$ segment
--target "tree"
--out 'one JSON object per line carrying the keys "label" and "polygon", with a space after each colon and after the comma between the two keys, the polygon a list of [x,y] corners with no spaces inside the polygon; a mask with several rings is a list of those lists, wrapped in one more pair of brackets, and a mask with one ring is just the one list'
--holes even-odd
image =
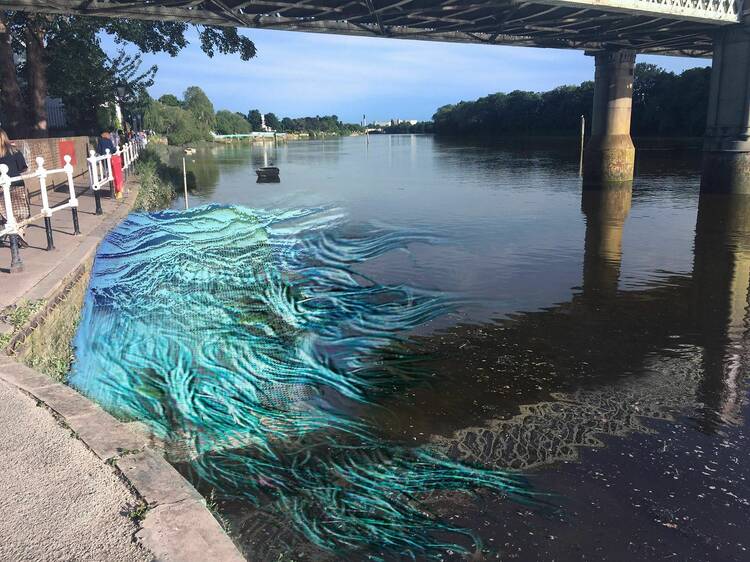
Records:
{"label": "tree", "polygon": [[126,99],[136,101],[147,96],[146,89],[152,85],[157,68],[153,66],[141,72],[141,55],[129,55],[120,50],[114,58],[110,58],[100,46],[97,28],[81,21],[75,24],[75,33],[56,35],[50,35],[47,48],[49,66],[56,71],[49,73],[49,93],[63,100],[69,122],[75,123],[78,130],[89,133],[98,132],[104,127],[112,124],[110,116],[117,100],[115,96],[118,88],[124,88]]}
{"label": "tree", "polygon": [[27,136],[28,119],[22,97],[14,62],[13,40],[8,21],[4,13],[0,11],[0,80],[2,80],[2,88],[0,88],[0,102],[2,109],[2,124],[11,138],[21,138]]}
{"label": "tree", "polygon": [[197,86],[189,86],[184,93],[182,107],[192,113],[202,128],[207,132],[213,129],[215,122],[215,115],[213,105],[203,90]]}
{"label": "tree", "polygon": [[281,121],[280,128],[281,126],[281,131],[288,132],[294,132],[294,123],[291,118],[287,117],[283,117]]}
{"label": "tree", "polygon": [[193,113],[182,108],[163,104],[155,100],[151,100],[144,114],[144,126],[166,136],[170,145],[180,145],[205,139],[205,130],[198,122]]}
{"label": "tree", "polygon": [[[189,44],[185,37],[190,24],[181,22],[128,20],[73,16],[34,15],[15,11],[5,11],[4,15],[15,45],[22,46],[26,52],[26,62],[25,67],[29,89],[28,98],[31,102],[31,114],[34,132],[38,135],[46,135],[46,108],[44,102],[47,96],[46,68],[49,54],[48,45],[52,37],[75,33],[74,27],[84,21],[101,32],[108,33],[119,43],[132,43],[145,53],[166,52],[173,56]],[[211,58],[218,52],[223,54],[236,53],[245,61],[255,56],[256,50],[252,41],[241,35],[233,28],[217,28],[206,26],[196,25],[202,50]],[[15,64],[7,50],[0,49],[0,70]]]}
{"label": "tree", "polygon": [[181,107],[182,103],[175,95],[171,94],[164,94],[157,100],[163,104],[175,107]]}
{"label": "tree", "polygon": [[[563,86],[541,93],[516,91],[508,94],[497,93],[469,102],[461,102],[439,108],[433,116],[435,132],[439,134],[466,135],[471,134],[576,134],[580,125],[580,115],[586,116],[589,124],[593,100],[594,82],[585,82],[577,86]],[[638,63],[634,69],[632,131],[634,135],[659,135],[700,136],[704,133],[711,68],[690,69],[678,75],[651,64]]]}
{"label": "tree", "polygon": [[264,117],[266,126],[273,130],[279,130],[280,126],[279,120],[274,113],[268,112]]}
{"label": "tree", "polygon": [[247,119],[250,123],[254,131],[260,131],[262,126],[262,119],[260,111],[256,109],[252,109],[254,110],[249,111]]}
{"label": "tree", "polygon": [[320,133],[329,134],[348,134],[364,130],[359,124],[343,124],[335,114],[330,116],[323,116],[292,118],[284,117],[280,122],[279,127],[282,131],[289,132],[306,132],[312,134]]}
{"label": "tree", "polygon": [[47,63],[44,52],[45,46],[45,16],[37,16],[28,18],[25,28],[27,83],[28,81],[31,116],[31,123],[30,132],[32,137],[46,137],[48,133],[46,102],[47,92]]}
{"label": "tree", "polygon": [[251,132],[252,130],[250,123],[245,119],[244,115],[226,110],[221,110],[216,113],[216,119],[215,132],[219,134],[246,134]]}

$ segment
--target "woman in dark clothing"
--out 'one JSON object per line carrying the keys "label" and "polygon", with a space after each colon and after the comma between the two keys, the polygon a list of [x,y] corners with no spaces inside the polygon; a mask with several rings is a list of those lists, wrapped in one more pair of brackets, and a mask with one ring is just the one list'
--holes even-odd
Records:
{"label": "woman in dark clothing", "polygon": [[116,152],[115,146],[111,138],[110,132],[106,130],[102,132],[97,145],[97,154],[101,156],[105,155],[107,149],[109,149],[111,155]]}
{"label": "woman in dark clothing", "polygon": [[[8,166],[8,170],[7,175],[12,178],[18,177],[27,171],[28,167],[22,153],[16,149],[10,141],[5,131],[0,128],[0,164],[4,164]],[[23,180],[18,179],[11,182],[11,198],[14,216],[17,221],[29,218],[30,214],[30,208],[28,198],[28,194]],[[4,206],[0,215],[0,223],[4,224],[6,220],[4,215],[5,211]]]}
{"label": "woman in dark clothing", "polygon": [[[7,133],[2,129],[0,129],[0,164],[6,164],[8,167],[8,176],[13,177],[20,176],[28,170],[28,167],[22,153],[16,149],[9,139]],[[23,184],[23,182],[15,181],[13,185]]]}
{"label": "woman in dark clothing", "polygon": [[[4,130],[0,128],[0,163],[8,166],[7,176],[15,178],[26,172],[28,168],[23,154],[14,147]],[[20,221],[27,219],[31,216],[31,212],[28,192],[22,179],[16,179],[10,183],[10,196],[14,219]],[[5,215],[7,211],[4,204],[4,186],[0,185],[0,208],[0,229],[4,226],[7,220]],[[19,245],[26,245],[23,239],[23,230],[17,234],[12,235]],[[13,240],[11,240],[12,253],[17,251],[17,245],[13,246]],[[13,267],[13,261],[10,266]]]}

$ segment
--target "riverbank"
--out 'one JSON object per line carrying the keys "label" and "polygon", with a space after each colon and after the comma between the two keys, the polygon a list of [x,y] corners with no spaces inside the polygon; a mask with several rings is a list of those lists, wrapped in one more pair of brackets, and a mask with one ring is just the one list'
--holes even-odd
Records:
{"label": "riverbank", "polygon": [[[47,252],[36,240],[38,233],[31,227],[27,233],[29,247],[22,250],[26,267],[22,273],[3,272],[3,317],[12,320],[3,333],[0,349],[0,434],[4,454],[0,455],[0,484],[5,492],[0,499],[5,515],[0,522],[0,560],[69,560],[97,562],[103,560],[147,560],[240,562],[244,560],[196,490],[163,458],[160,450],[137,424],[122,423],[59,380],[65,380],[72,353],[70,338],[74,332],[98,242],[142,200],[140,180],[146,182],[148,178],[131,176],[127,186],[128,195],[120,201],[103,198],[103,215],[95,215],[93,198],[82,186],[78,204],[82,235],[75,236],[56,224],[55,250]],[[26,365],[45,370],[44,374]]]}

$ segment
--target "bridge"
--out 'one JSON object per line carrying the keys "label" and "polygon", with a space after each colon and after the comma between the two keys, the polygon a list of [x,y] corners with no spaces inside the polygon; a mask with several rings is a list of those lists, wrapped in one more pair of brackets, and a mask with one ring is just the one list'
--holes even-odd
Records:
{"label": "bridge", "polygon": [[627,183],[633,180],[635,149],[630,134],[633,71],[637,53],[714,58],[705,143],[702,190],[750,194],[750,31],[747,27],[743,0],[482,0],[44,0],[3,0],[3,9],[162,21],[171,20],[198,24],[340,34],[389,38],[572,49],[580,49],[595,57],[595,83],[592,132],[584,159],[584,186]]}

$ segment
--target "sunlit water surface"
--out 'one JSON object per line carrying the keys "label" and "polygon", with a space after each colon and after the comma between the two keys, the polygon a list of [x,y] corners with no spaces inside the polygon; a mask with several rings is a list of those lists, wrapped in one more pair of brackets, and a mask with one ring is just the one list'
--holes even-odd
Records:
{"label": "sunlit water surface", "polygon": [[[750,264],[750,201],[698,195],[700,151],[642,146],[633,191],[581,192],[575,142],[456,143],[425,136],[373,136],[250,147],[243,144],[205,149],[188,158],[191,211],[131,217],[100,248],[78,340],[77,362],[71,382],[123,417],[146,421],[167,444],[173,461],[207,495],[212,493],[234,536],[251,560],[425,559],[612,560],[747,560],[750,499],[745,345]],[[279,165],[281,183],[256,184],[255,167]]]}

